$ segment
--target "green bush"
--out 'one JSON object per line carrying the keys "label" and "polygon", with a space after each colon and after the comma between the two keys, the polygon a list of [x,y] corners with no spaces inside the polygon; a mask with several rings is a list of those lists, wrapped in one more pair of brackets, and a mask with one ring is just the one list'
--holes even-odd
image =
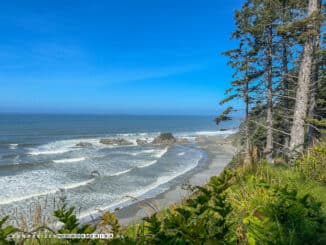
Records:
{"label": "green bush", "polygon": [[325,244],[326,240],[322,238],[326,232],[325,225],[325,217],[322,211],[320,202],[317,202],[315,198],[309,194],[305,194],[302,198],[298,194],[298,189],[286,187],[280,187],[274,188],[274,201],[266,209],[266,213],[270,220],[275,223],[274,227],[276,228],[277,233],[275,232],[277,236],[278,244]]}
{"label": "green bush", "polygon": [[227,202],[225,190],[230,186],[229,181],[234,176],[233,172],[225,171],[218,177],[214,176],[206,187],[196,187],[194,198],[188,199],[186,203],[183,205],[174,209],[169,209],[163,220],[159,220],[155,213],[151,218],[145,218],[147,230],[147,241],[151,244],[225,244],[228,239],[230,225],[228,222],[228,215],[231,211],[231,205]]}
{"label": "green bush", "polygon": [[242,240],[243,244],[325,244],[326,240],[325,239],[325,216],[322,211],[321,207],[321,203],[317,202],[311,195],[307,194],[301,198],[298,194],[298,190],[286,187],[271,187],[273,194],[272,201],[269,205],[257,209],[253,214],[249,215],[242,220],[243,232]]}
{"label": "green bush", "polygon": [[8,219],[10,217],[6,216],[0,220],[0,244],[6,245],[6,244],[10,245],[11,244],[16,244],[12,241],[10,241],[10,235],[11,235],[17,231],[17,228],[16,228],[12,226],[7,226],[3,227],[5,223]]}
{"label": "green bush", "polygon": [[313,179],[320,182],[325,183],[326,183],[326,147],[323,143],[323,145],[316,146],[314,147],[306,154],[300,159],[295,162],[297,167],[299,170],[306,178]]}
{"label": "green bush", "polygon": [[[89,234],[93,233],[96,229],[96,227],[87,224],[85,225],[80,226],[80,225],[76,216],[74,213],[74,207],[67,208],[65,203],[63,203],[61,207],[57,210],[54,211],[54,215],[62,224],[62,226],[58,231],[59,234]],[[88,242],[90,241],[84,240],[73,239],[69,240],[70,244],[92,244]],[[95,244],[95,241],[91,243]]]}

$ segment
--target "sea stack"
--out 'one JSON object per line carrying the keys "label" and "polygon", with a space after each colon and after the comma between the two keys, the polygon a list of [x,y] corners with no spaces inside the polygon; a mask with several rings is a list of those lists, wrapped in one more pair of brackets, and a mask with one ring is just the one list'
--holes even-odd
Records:
{"label": "sea stack", "polygon": [[152,144],[173,144],[177,142],[176,138],[171,134],[173,133],[162,133],[152,141]]}

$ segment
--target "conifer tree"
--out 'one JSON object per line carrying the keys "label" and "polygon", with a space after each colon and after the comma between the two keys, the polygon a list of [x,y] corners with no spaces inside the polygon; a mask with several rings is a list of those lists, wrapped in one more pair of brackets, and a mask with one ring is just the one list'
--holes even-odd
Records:
{"label": "conifer tree", "polygon": [[[242,11],[236,11],[235,17],[237,29],[232,33],[232,38],[239,40],[239,45],[237,49],[227,51],[223,54],[229,57],[229,61],[228,63],[235,71],[233,75],[233,81],[231,82],[231,86],[226,92],[228,97],[220,102],[221,105],[237,98],[242,100],[245,106],[244,112],[245,112],[243,127],[243,135],[245,158],[247,162],[251,162],[251,151],[249,130],[250,121],[249,117],[250,105],[254,102],[250,94],[255,91],[256,87],[257,87],[255,83],[262,74],[262,72],[256,68],[254,64],[257,62],[256,51],[254,41],[247,28],[249,24],[251,11],[250,6],[245,4]],[[223,117],[225,118],[226,113],[230,113],[234,110],[230,106],[225,112],[216,119],[216,123],[219,123]]]}
{"label": "conifer tree", "polygon": [[[250,155],[250,145],[255,145],[262,151],[262,141],[265,146],[264,151],[266,159],[272,162],[275,155],[291,152],[295,150],[302,151],[305,134],[305,126],[309,125],[320,134],[320,129],[325,126],[322,122],[325,103],[324,97],[325,93],[325,66],[323,48],[318,47],[322,16],[320,4],[321,0],[306,0],[302,1],[290,0],[246,0],[240,10],[235,13],[236,29],[232,37],[238,40],[238,48],[225,52],[230,59],[228,64],[235,70],[231,87],[225,93],[229,96],[220,103],[222,104],[240,98],[244,105],[244,121],[240,129],[244,130],[243,141],[246,155]],[[224,120],[231,120],[230,113],[234,111],[234,107],[228,107],[215,121],[219,123]],[[264,117],[264,122],[260,119]]]}
{"label": "conifer tree", "polygon": [[293,124],[291,130],[290,150],[294,152],[302,152],[303,150],[305,135],[305,121],[307,116],[308,108],[308,98],[310,94],[310,90],[312,70],[312,66],[314,62],[314,58],[313,53],[316,40],[316,36],[318,36],[318,32],[316,32],[317,16],[318,18],[319,8],[320,8],[318,0],[309,0],[307,10],[307,18],[303,21],[301,21],[301,25],[304,25],[307,29],[302,37],[304,40],[304,44],[302,58],[300,64],[298,82],[298,86],[296,92],[295,108],[294,109]]}

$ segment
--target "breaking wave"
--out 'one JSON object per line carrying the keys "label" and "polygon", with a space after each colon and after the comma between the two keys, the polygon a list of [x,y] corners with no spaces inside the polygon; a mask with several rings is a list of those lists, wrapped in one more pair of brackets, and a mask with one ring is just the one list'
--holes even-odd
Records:
{"label": "breaking wave", "polygon": [[83,157],[79,157],[81,158],[69,158],[57,160],[53,160],[54,163],[70,163],[83,161],[87,158]]}

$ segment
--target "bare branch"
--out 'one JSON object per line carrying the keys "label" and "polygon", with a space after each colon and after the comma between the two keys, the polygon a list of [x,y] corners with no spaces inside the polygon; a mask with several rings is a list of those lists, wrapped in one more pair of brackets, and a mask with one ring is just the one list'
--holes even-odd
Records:
{"label": "bare branch", "polygon": [[282,98],[286,98],[294,100],[296,100],[296,98],[295,97],[287,96],[283,95],[273,94],[273,96],[282,97]]}
{"label": "bare branch", "polygon": [[[272,130],[279,132],[283,134],[291,136],[289,135],[291,134],[284,131],[278,129],[272,128]],[[250,121],[260,126],[267,128],[267,126],[263,124],[261,124],[255,121],[251,120]]]}
{"label": "bare branch", "polygon": [[273,141],[273,143],[288,149],[290,148],[286,145],[284,145],[275,141]]}

